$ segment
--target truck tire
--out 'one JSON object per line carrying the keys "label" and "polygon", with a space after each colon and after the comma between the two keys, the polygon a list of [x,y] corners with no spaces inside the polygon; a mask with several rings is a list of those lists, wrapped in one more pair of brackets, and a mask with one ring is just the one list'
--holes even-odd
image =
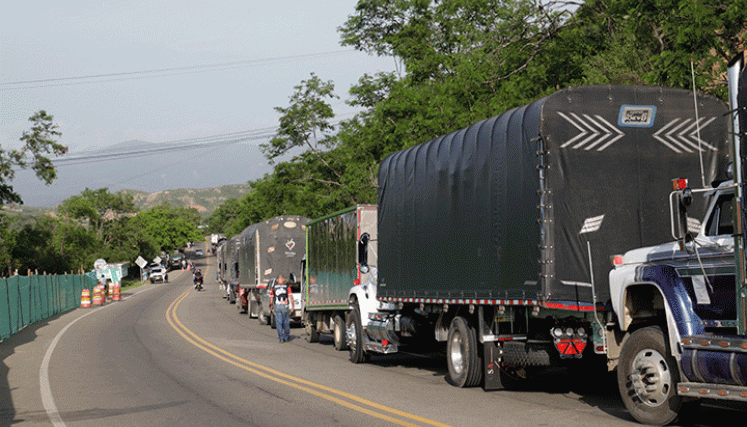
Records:
{"label": "truck tire", "polygon": [[482,380],[482,359],[479,354],[478,344],[475,331],[464,318],[458,316],[453,319],[450,326],[447,338],[447,359],[450,379],[452,384],[459,387],[469,387],[478,386]]}
{"label": "truck tire", "polygon": [[318,342],[319,336],[316,326],[316,323],[313,315],[309,315],[308,320],[304,321],[305,335],[306,341],[310,343]]}
{"label": "truck tire", "polygon": [[346,327],[340,315],[336,315],[334,318],[334,327],[333,331],[334,341],[334,348],[338,351],[343,351],[348,349],[347,342],[346,331]]}
{"label": "truck tire", "polygon": [[270,325],[271,329],[276,329],[276,318],[274,314],[274,312],[270,311]]}
{"label": "truck tire", "polygon": [[626,407],[632,416],[640,423],[647,424],[665,425],[675,420],[682,406],[682,398],[677,395],[676,386],[679,381],[679,370],[669,348],[668,340],[660,327],[652,326],[640,329],[632,333],[625,342],[621,350],[617,374],[619,391]]}
{"label": "truck tire", "polygon": [[353,363],[358,364],[367,361],[368,357],[368,353],[365,351],[363,343],[363,329],[361,321],[359,308],[356,305],[348,314],[346,322],[346,335],[350,361]]}

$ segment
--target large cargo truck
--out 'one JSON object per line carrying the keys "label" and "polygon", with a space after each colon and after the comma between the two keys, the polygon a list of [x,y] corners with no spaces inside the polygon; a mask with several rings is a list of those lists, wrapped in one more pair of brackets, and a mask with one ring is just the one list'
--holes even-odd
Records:
{"label": "large cargo truck", "polygon": [[337,350],[347,350],[346,323],[351,316],[351,309],[359,310],[353,316],[361,317],[376,309],[376,285],[373,270],[377,264],[376,259],[377,211],[374,205],[358,205],[309,222],[306,229],[306,275],[302,286],[303,306],[303,322],[308,342],[317,342],[320,333],[332,333],[334,338],[334,345]]}
{"label": "large cargo truck", "polygon": [[231,295],[228,299],[236,299],[238,310],[248,314],[252,317],[258,317],[262,309],[261,292],[280,274],[284,275],[288,284],[293,288],[294,298],[296,306],[291,318],[298,321],[301,315],[300,293],[301,261],[305,253],[305,229],[308,218],[295,215],[285,215],[272,218],[249,226],[236,236],[238,244],[229,247],[231,265],[229,270],[238,275],[235,281],[236,285],[230,288]]}
{"label": "large cargo truck", "polygon": [[222,264],[220,278],[225,285],[223,297],[230,303],[235,303],[238,293],[239,282],[238,261],[238,256],[240,245],[240,235],[236,235],[224,242],[223,251],[221,257]]}
{"label": "large cargo truck", "polygon": [[[605,85],[569,88],[417,146],[389,155],[379,169],[377,310],[364,319],[353,319],[347,331],[351,360],[361,363],[369,353],[394,353],[406,346],[413,348],[432,342],[445,344],[450,382],[457,386],[516,387],[536,370],[554,366],[592,366],[610,350],[608,325],[615,322],[609,283],[610,255],[670,240],[668,200],[673,176],[707,183],[726,179],[725,167],[730,158],[727,106],[715,98],[682,90],[654,87]],[[693,203],[692,219],[706,212],[707,203]],[[692,230],[702,227],[697,221],[689,221]]]}
{"label": "large cargo truck", "polygon": [[[730,64],[730,99],[733,106],[734,152],[731,179],[700,190],[691,190],[687,180],[677,178],[670,202],[673,219],[671,229],[676,242],[635,249],[615,258],[615,268],[608,274],[613,314],[606,326],[610,365],[616,365],[620,393],[629,412],[640,422],[650,424],[665,424],[673,421],[684,406],[695,404],[701,399],[721,399],[747,403],[747,261],[745,250],[747,243],[747,224],[745,192],[747,149],[747,74],[742,70],[737,92],[736,81],[744,62],[741,56]],[[707,213],[697,229],[691,232],[688,223],[692,223],[690,204],[703,194],[709,202]]]}

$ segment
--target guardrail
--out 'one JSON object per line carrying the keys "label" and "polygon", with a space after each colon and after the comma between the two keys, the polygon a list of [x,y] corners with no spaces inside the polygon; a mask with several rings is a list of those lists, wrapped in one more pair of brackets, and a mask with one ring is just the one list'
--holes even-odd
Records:
{"label": "guardrail", "polygon": [[8,278],[0,278],[0,341],[4,340],[16,333],[26,326],[80,306],[81,302],[81,292],[83,288],[91,289],[98,283],[94,273],[80,275],[51,275],[15,276]]}

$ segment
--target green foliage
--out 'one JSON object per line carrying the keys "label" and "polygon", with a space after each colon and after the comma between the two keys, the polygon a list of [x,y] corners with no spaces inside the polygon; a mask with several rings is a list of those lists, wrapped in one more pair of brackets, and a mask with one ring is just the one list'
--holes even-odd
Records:
{"label": "green foliage", "polygon": [[134,262],[137,257],[141,256],[146,259],[152,259],[159,254],[160,248],[155,237],[148,233],[145,223],[141,215],[130,217],[126,217],[119,221],[113,223],[112,226],[107,228],[104,240],[108,243],[101,246],[97,252],[95,258],[102,258],[106,260],[111,260],[115,262],[128,261]]}
{"label": "green foliage", "polygon": [[152,238],[152,244],[160,250],[170,252],[177,248],[185,246],[187,242],[203,240],[203,237],[196,224],[184,214],[183,208],[173,208],[167,205],[161,205],[140,213],[138,215],[142,224],[142,228],[148,236]]}
{"label": "green foliage", "polygon": [[[646,84],[691,89],[690,57],[694,64],[697,89],[726,99],[725,64],[744,47],[747,0],[589,0],[571,7],[564,1],[522,0],[359,0],[354,13],[339,29],[343,44],[373,54],[395,56],[404,69],[404,74],[388,73],[365,75],[350,90],[350,105],[363,108],[361,113],[334,126],[330,101],[336,98],[333,81],[323,81],[314,74],[296,86],[288,106],[275,108],[281,115],[278,135],[262,147],[270,161],[297,148],[301,153],[290,160],[276,164],[272,173],[250,183],[246,194],[232,194],[205,220],[210,231],[234,236],[247,226],[281,214],[295,214],[315,218],[357,203],[376,203],[378,166],[388,154],[454,131],[569,86],[592,84]],[[132,218],[116,214],[117,221],[103,222],[104,213],[92,205],[93,194],[85,193],[59,210],[96,230],[96,254],[104,254],[113,259],[134,259],[136,252],[150,259],[159,250],[171,251],[191,240],[200,240],[197,210],[182,210],[163,203]],[[72,254],[88,245],[73,222],[54,227],[41,220],[22,234],[17,227],[0,221],[0,238],[16,249],[21,241],[29,245],[25,259],[42,264],[64,252],[75,264],[86,257]],[[8,161],[0,154],[0,192],[4,189]],[[21,261],[0,248],[0,259],[8,265],[21,265]],[[44,237],[56,242],[50,250],[36,244]],[[113,203],[105,191],[96,195]]]}
{"label": "green foliage", "polygon": [[13,233],[10,227],[10,223],[8,217],[4,214],[0,212],[0,271],[12,271],[15,267],[11,253],[11,249],[15,246],[15,233]]}
{"label": "green foliage", "polygon": [[60,155],[67,151],[67,147],[60,144],[54,139],[62,136],[53,120],[53,116],[49,115],[45,110],[41,110],[28,119],[33,123],[30,131],[25,131],[20,139],[24,144],[22,149],[5,151],[0,147],[0,206],[6,203],[22,203],[22,198],[15,192],[10,184],[15,175],[15,168],[27,169],[31,168],[38,178],[49,184],[56,178],[56,171],[47,154]]}
{"label": "green foliage", "polygon": [[14,261],[10,267],[24,273],[29,270],[50,273],[61,273],[77,271],[81,268],[92,267],[93,261],[91,255],[97,245],[95,237],[82,227],[74,222],[44,217],[38,220],[34,225],[26,225],[15,235],[11,256]]}
{"label": "green foliage", "polygon": [[109,193],[107,188],[92,190],[86,188],[80,196],[73,196],[63,201],[58,208],[59,213],[63,216],[81,221],[89,227],[95,234],[99,238],[103,238],[105,227],[109,222],[118,220],[122,215],[136,213],[132,195],[121,193],[115,194]]}
{"label": "green foliage", "polygon": [[281,113],[279,129],[277,135],[266,144],[261,145],[268,159],[272,160],[286,153],[294,147],[305,147],[311,151],[318,152],[320,143],[324,146],[329,146],[332,141],[326,137],[335,129],[329,122],[335,115],[330,105],[323,100],[327,98],[332,99],[338,98],[334,93],[334,84],[330,81],[324,82],[312,72],[311,78],[294,87],[295,91],[290,98],[291,104],[288,108],[276,107],[276,112]]}

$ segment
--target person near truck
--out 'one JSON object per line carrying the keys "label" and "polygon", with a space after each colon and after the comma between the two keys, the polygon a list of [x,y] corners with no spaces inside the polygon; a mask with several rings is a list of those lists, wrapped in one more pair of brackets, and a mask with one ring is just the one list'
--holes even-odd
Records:
{"label": "person near truck", "polygon": [[279,274],[275,282],[270,291],[270,310],[274,313],[276,321],[276,328],[280,343],[287,342],[290,337],[290,314],[294,309],[292,293],[291,287],[287,284],[283,275]]}

